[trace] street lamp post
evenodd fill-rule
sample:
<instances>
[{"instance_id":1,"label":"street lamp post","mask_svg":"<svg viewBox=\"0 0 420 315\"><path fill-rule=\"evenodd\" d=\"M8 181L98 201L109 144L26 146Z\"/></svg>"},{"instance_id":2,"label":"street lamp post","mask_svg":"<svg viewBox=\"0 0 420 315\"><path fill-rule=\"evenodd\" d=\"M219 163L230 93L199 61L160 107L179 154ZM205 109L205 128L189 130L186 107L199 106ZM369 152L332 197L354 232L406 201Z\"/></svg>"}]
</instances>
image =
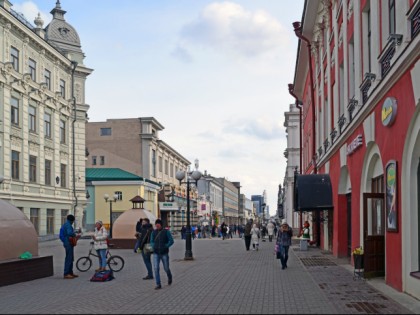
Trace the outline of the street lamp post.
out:
<instances>
[{"instance_id":1,"label":"street lamp post","mask_svg":"<svg viewBox=\"0 0 420 315\"><path fill-rule=\"evenodd\" d=\"M118 199L118 195L116 194L115 193L112 199L110 199L108 194L104 194L105 203L106 202L110 204L110 221L109 238L113 239L112 238L112 203L115 203Z\"/></svg>"},{"instance_id":2,"label":"street lamp post","mask_svg":"<svg viewBox=\"0 0 420 315\"><path fill-rule=\"evenodd\" d=\"M186 247L184 260L193 260L192 247L192 240L190 220L190 183L191 185L190 180L192 179L194 180L196 185L197 185L197 181L201 178L202 174L197 170L196 170L192 172L188 172L186 176L186 172L182 171L178 171L176 174L176 178L178 179L180 184L184 183L187 184L187 223L186 230L187 228L186 235ZM182 183L182 180L186 177L186 181Z\"/></svg>"}]
</instances>

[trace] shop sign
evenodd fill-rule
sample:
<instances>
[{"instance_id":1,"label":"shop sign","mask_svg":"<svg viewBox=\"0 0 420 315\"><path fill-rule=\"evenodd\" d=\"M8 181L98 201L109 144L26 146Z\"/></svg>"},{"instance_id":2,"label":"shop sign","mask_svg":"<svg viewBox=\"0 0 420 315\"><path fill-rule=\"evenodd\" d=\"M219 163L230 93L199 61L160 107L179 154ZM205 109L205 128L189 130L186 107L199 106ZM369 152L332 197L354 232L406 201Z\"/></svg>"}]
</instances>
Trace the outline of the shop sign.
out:
<instances>
[{"instance_id":1,"label":"shop sign","mask_svg":"<svg viewBox=\"0 0 420 315\"><path fill-rule=\"evenodd\" d=\"M159 202L159 205L160 211L178 211L180 210L177 202Z\"/></svg>"},{"instance_id":2,"label":"shop sign","mask_svg":"<svg viewBox=\"0 0 420 315\"><path fill-rule=\"evenodd\" d=\"M355 150L359 148L363 143L362 135L360 133L347 147L347 155L349 155L353 154Z\"/></svg>"},{"instance_id":3,"label":"shop sign","mask_svg":"<svg viewBox=\"0 0 420 315\"><path fill-rule=\"evenodd\" d=\"M386 127L390 126L394 123L397 113L397 102L395 98L393 97L387 97L384 102L382 106L381 117L382 124Z\"/></svg>"}]
</instances>

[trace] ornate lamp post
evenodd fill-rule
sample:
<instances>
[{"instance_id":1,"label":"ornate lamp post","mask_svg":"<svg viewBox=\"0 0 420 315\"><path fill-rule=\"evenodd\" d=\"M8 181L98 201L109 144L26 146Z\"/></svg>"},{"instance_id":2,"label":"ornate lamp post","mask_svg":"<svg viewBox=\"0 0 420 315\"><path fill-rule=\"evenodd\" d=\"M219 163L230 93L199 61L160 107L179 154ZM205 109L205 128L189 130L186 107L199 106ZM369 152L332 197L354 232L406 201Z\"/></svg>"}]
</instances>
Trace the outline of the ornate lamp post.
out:
<instances>
[{"instance_id":1,"label":"ornate lamp post","mask_svg":"<svg viewBox=\"0 0 420 315\"><path fill-rule=\"evenodd\" d=\"M118 195L116 194L115 193L112 199L110 199L108 194L104 194L105 203L106 202L110 204L110 223L109 238L113 239L112 238L112 203L115 203L118 199Z\"/></svg>"},{"instance_id":2,"label":"ornate lamp post","mask_svg":"<svg viewBox=\"0 0 420 315\"><path fill-rule=\"evenodd\" d=\"M187 223L186 230L187 228L186 235L186 248L184 260L193 260L192 247L192 240L190 220L190 191L191 179L195 181L195 185L197 185L197 181L201 178L202 174L197 170L191 172L177 171L176 176L177 180L178 179L180 184L187 184ZM185 179L183 178L187 178L185 182L181 181Z\"/></svg>"}]
</instances>

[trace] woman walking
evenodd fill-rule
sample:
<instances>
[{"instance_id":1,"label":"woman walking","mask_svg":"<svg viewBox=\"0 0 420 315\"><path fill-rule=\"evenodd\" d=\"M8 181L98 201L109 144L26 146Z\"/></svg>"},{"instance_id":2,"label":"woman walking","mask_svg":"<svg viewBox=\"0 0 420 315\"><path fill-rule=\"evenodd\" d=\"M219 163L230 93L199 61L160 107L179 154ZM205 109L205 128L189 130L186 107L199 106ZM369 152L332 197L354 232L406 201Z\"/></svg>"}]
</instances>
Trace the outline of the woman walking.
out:
<instances>
[{"instance_id":1,"label":"woman walking","mask_svg":"<svg viewBox=\"0 0 420 315\"><path fill-rule=\"evenodd\" d=\"M251 231L251 241L252 239L253 250L257 250L257 252L259 248L260 230L255 223L254 225L253 223L253 227Z\"/></svg>"},{"instance_id":2,"label":"woman walking","mask_svg":"<svg viewBox=\"0 0 420 315\"><path fill-rule=\"evenodd\" d=\"M278 254L279 254L282 267L283 271L287 267L288 253L293 233L292 229L287 223L286 219L282 219L282 223L277 235L277 243L279 250Z\"/></svg>"}]
</instances>

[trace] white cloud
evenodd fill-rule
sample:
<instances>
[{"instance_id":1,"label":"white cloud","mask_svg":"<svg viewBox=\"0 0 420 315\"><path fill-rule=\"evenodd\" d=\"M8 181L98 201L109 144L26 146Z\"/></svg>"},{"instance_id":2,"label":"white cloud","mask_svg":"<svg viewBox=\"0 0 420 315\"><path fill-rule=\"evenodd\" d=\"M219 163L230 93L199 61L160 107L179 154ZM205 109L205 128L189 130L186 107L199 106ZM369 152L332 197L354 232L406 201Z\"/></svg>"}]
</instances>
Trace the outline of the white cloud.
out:
<instances>
[{"instance_id":1,"label":"white cloud","mask_svg":"<svg viewBox=\"0 0 420 315\"><path fill-rule=\"evenodd\" d=\"M279 122L277 118L275 121L269 119L260 117L261 118L239 120L235 122L229 120L224 122L223 131L228 134L238 134L243 136L249 138L249 136L254 137L261 140L270 140L279 139L285 136L284 128Z\"/></svg>"},{"instance_id":2,"label":"white cloud","mask_svg":"<svg viewBox=\"0 0 420 315\"><path fill-rule=\"evenodd\" d=\"M192 56L190 54L187 49L184 48L179 45L175 48L175 50L171 52L171 55L177 59L178 59L186 63L191 63L193 60Z\"/></svg>"},{"instance_id":3,"label":"white cloud","mask_svg":"<svg viewBox=\"0 0 420 315\"><path fill-rule=\"evenodd\" d=\"M283 45L287 45L289 36L280 23L273 17L265 11L261 10L257 10L253 12L247 10L240 5L232 2L216 2L210 4L205 7L197 19L186 25L182 29L180 34L182 42L205 47L209 46L218 51L222 50L243 57L258 57L274 51L278 51Z\"/></svg>"},{"instance_id":4,"label":"white cloud","mask_svg":"<svg viewBox=\"0 0 420 315\"><path fill-rule=\"evenodd\" d=\"M50 23L52 16L49 14L41 11L35 3L31 1L27 1L20 4L17 3L12 6L12 9L19 13L22 13L29 22L33 25L34 25L34 21L38 14L39 12L44 23L43 27L44 27Z\"/></svg>"}]
</instances>

